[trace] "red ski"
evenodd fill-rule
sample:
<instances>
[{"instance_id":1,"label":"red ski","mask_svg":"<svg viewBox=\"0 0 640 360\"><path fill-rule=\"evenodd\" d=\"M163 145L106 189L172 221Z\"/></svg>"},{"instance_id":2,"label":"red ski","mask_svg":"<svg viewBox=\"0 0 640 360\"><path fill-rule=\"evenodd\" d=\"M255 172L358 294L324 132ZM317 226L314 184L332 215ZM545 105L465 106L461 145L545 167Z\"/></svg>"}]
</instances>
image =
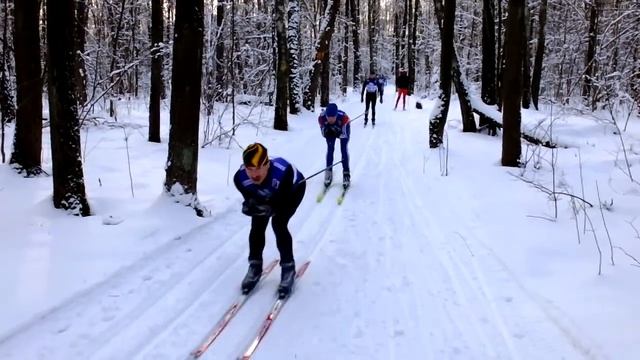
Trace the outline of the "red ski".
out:
<instances>
[{"instance_id":1,"label":"red ski","mask_svg":"<svg viewBox=\"0 0 640 360\"><path fill-rule=\"evenodd\" d=\"M219 336L243 305L249 297L256 289L255 288L247 294L242 294L235 300L217 323L210 333L195 350L191 352L190 359L197 359L203 355L212 344ZM263 271L260 280L264 279L275 267L278 263L278 260L274 260L269 263Z\"/></svg>"},{"instance_id":2,"label":"red ski","mask_svg":"<svg viewBox=\"0 0 640 360\"><path fill-rule=\"evenodd\" d=\"M277 299L269 312L263 322L258 333L246 350L238 359L244 360L248 360L252 357L261 341L265 336L272 324L278 316L287 300L291 294L283 299ZM310 261L307 261L301 265L296 272L296 282L303 275L310 264Z\"/></svg>"}]
</instances>

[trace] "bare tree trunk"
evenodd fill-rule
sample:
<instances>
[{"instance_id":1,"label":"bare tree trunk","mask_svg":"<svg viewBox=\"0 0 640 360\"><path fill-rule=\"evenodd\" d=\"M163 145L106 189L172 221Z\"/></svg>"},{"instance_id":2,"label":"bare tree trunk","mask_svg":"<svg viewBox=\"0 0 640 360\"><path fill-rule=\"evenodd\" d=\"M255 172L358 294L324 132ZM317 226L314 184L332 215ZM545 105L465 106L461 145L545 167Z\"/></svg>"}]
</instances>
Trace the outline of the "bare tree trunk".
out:
<instances>
[{"instance_id":1,"label":"bare tree trunk","mask_svg":"<svg viewBox=\"0 0 640 360\"><path fill-rule=\"evenodd\" d=\"M343 49L341 59L341 92L343 96L346 96L348 84L348 75L349 53L349 22L345 22L345 25L343 29ZM350 0L345 0L345 19L350 12L349 5L350 7Z\"/></svg>"},{"instance_id":2,"label":"bare tree trunk","mask_svg":"<svg viewBox=\"0 0 640 360\"><path fill-rule=\"evenodd\" d=\"M171 101L170 118L170 129L166 170L166 176L164 186L166 192L174 196L178 196L185 205L194 207L198 216L204 215L197 199L198 139L200 111L202 66L203 37L204 23L203 18L204 0L181 0L176 3L176 13L173 52L173 67Z\"/></svg>"},{"instance_id":3,"label":"bare tree trunk","mask_svg":"<svg viewBox=\"0 0 640 360\"><path fill-rule=\"evenodd\" d=\"M402 67L401 44L401 31L400 18L399 7L394 8L393 32L394 36L394 70L395 75L398 76L400 72L400 68Z\"/></svg>"},{"instance_id":4,"label":"bare tree trunk","mask_svg":"<svg viewBox=\"0 0 640 360\"><path fill-rule=\"evenodd\" d=\"M215 65L216 67L215 53L214 49L218 39L218 31L217 26L214 26L216 15L216 11L213 11L217 5L210 3L204 6L210 5L211 7L208 11L208 24L205 25L204 48L205 59L203 65L203 75L204 79L203 94L203 102L205 109L205 116L209 119L213 113L215 101ZM205 142L210 141L205 134Z\"/></svg>"},{"instance_id":5,"label":"bare tree trunk","mask_svg":"<svg viewBox=\"0 0 640 360\"><path fill-rule=\"evenodd\" d=\"M473 49L475 46L475 42L477 38L476 33L476 25L477 21L476 20L478 16L474 5L470 4L473 9L466 8L471 15L471 22L470 26L469 35L465 37L468 41L466 47L467 53L466 58L471 59L473 55L472 54ZM470 72L472 69L471 67L467 66L465 70L465 78L469 78Z\"/></svg>"},{"instance_id":6,"label":"bare tree trunk","mask_svg":"<svg viewBox=\"0 0 640 360\"><path fill-rule=\"evenodd\" d=\"M174 35L173 33L173 29L175 21L175 0L167 0L166 13L165 34L165 43L169 44L172 40Z\"/></svg>"},{"instance_id":7,"label":"bare tree trunk","mask_svg":"<svg viewBox=\"0 0 640 360\"><path fill-rule=\"evenodd\" d=\"M275 0L273 17L275 26L277 50L276 91L274 122L274 129L284 131L288 130L287 114L288 112L288 91L289 85L288 83L290 72L288 61L289 52L287 46L287 37L285 19L286 15L285 4L285 0Z\"/></svg>"},{"instance_id":8,"label":"bare tree trunk","mask_svg":"<svg viewBox=\"0 0 640 360\"><path fill-rule=\"evenodd\" d=\"M453 81L459 101L461 112L463 127L463 132L476 132L477 130L470 96L461 77L461 71L457 60L457 56L453 55L454 60L452 63L452 69ZM454 49L454 55L455 53L455 47Z\"/></svg>"},{"instance_id":9,"label":"bare tree trunk","mask_svg":"<svg viewBox=\"0 0 640 360\"><path fill-rule=\"evenodd\" d=\"M588 44L585 62L585 70L583 78L584 80L583 84L582 95L588 103L593 93L593 79L595 75L596 62L595 55L597 45L599 26L600 0L593 0L590 4L589 8L590 16L588 34ZM591 99L591 104L592 108L596 108L595 99Z\"/></svg>"},{"instance_id":10,"label":"bare tree trunk","mask_svg":"<svg viewBox=\"0 0 640 360\"><path fill-rule=\"evenodd\" d=\"M409 93L413 94L415 90L416 70L416 56L417 34L417 27L419 8L420 4L420 0L415 0L415 5L413 8L410 3L411 12L413 15L411 22L410 36L408 42L408 75L410 79L410 84Z\"/></svg>"},{"instance_id":11,"label":"bare tree trunk","mask_svg":"<svg viewBox=\"0 0 640 360\"><path fill-rule=\"evenodd\" d=\"M482 44L482 72L481 77L482 81L481 88L481 97L484 103L491 105L496 105L496 54L495 23L494 19L495 13L495 4L494 0L483 0ZM492 122L482 114L479 119L479 123L480 127L489 126ZM495 127L488 132L493 135L497 134L496 133Z\"/></svg>"},{"instance_id":12,"label":"bare tree trunk","mask_svg":"<svg viewBox=\"0 0 640 360\"><path fill-rule=\"evenodd\" d=\"M330 76L331 72L330 63L330 56L323 57L322 63L320 79L320 106L323 107L327 106L329 102L330 84ZM328 51L331 52L330 48Z\"/></svg>"},{"instance_id":13,"label":"bare tree trunk","mask_svg":"<svg viewBox=\"0 0 640 360\"><path fill-rule=\"evenodd\" d=\"M289 72L289 112L294 115L299 113L301 109L301 86L299 58L300 50L300 0L288 0L288 25L287 32Z\"/></svg>"},{"instance_id":14,"label":"bare tree trunk","mask_svg":"<svg viewBox=\"0 0 640 360\"><path fill-rule=\"evenodd\" d=\"M451 62L450 67L451 73L449 79L454 83L456 92L458 95L463 125L463 132L476 132L477 130L469 93L463 80L455 48L453 45L453 39L454 33L451 34L452 49L449 58ZM436 17L438 18L438 23L442 37L445 32L442 26L446 20L442 18L448 9L444 9L441 0L434 0ZM454 19L455 17L455 5L452 10L448 10L454 12Z\"/></svg>"},{"instance_id":15,"label":"bare tree trunk","mask_svg":"<svg viewBox=\"0 0 640 360\"><path fill-rule=\"evenodd\" d=\"M402 19L401 33L400 37L401 41L400 58L401 67L405 67L407 62L407 44L408 40L407 36L408 32L408 12L410 11L409 6L409 0L404 0Z\"/></svg>"},{"instance_id":16,"label":"bare tree trunk","mask_svg":"<svg viewBox=\"0 0 640 360\"><path fill-rule=\"evenodd\" d=\"M443 8L439 0L434 0L435 11L440 13L438 20L441 30L440 34L441 42L440 77L439 112L430 119L429 126L429 148L438 148L443 142L443 136L449 108L451 91L451 86L452 78L451 78L454 49L453 39L454 35L454 28L456 0L446 0Z\"/></svg>"},{"instance_id":17,"label":"bare tree trunk","mask_svg":"<svg viewBox=\"0 0 640 360\"><path fill-rule=\"evenodd\" d=\"M161 99L163 84L163 58L159 48L164 38L163 30L164 26L163 19L163 0L152 0L152 6L151 45L152 49L151 53L152 57L151 64L151 83L149 107L149 130L148 139L150 142L161 143L160 132Z\"/></svg>"},{"instance_id":18,"label":"bare tree trunk","mask_svg":"<svg viewBox=\"0 0 640 360\"><path fill-rule=\"evenodd\" d=\"M86 29L88 25L88 11L87 0L77 0L76 16L75 23L75 45L76 55L75 74L74 78L76 90L76 97L79 104L85 104L87 101L87 78L85 64L83 54L85 52L86 34Z\"/></svg>"},{"instance_id":19,"label":"bare tree trunk","mask_svg":"<svg viewBox=\"0 0 640 360\"><path fill-rule=\"evenodd\" d=\"M331 61L330 63L331 56L324 56L321 61L322 65L321 67L320 82L320 106L323 107L327 106L329 102L330 81L331 67ZM328 0L323 0L322 11L326 10ZM327 54L331 54L331 40L328 44Z\"/></svg>"},{"instance_id":20,"label":"bare tree trunk","mask_svg":"<svg viewBox=\"0 0 640 360\"><path fill-rule=\"evenodd\" d=\"M377 38L378 34L380 31L378 24L379 10L380 7L379 0L368 0L368 19L369 51L369 74L373 74L377 73L377 45L378 47Z\"/></svg>"},{"instance_id":21,"label":"bare tree trunk","mask_svg":"<svg viewBox=\"0 0 640 360\"><path fill-rule=\"evenodd\" d=\"M15 131L13 152L10 160L11 164L17 165L19 172L24 171L28 177L41 174L42 127L42 85L40 59L39 16L40 9L38 0L20 0L15 3L15 33L14 40L16 71L17 97L16 127Z\"/></svg>"},{"instance_id":22,"label":"bare tree trunk","mask_svg":"<svg viewBox=\"0 0 640 360\"><path fill-rule=\"evenodd\" d=\"M501 162L503 166L517 167L520 165L521 149L521 142L520 138L521 128L521 107L522 85L522 43L526 38L524 19L525 14L525 0L509 0L507 24L505 35L505 61L503 105L503 133L502 156Z\"/></svg>"},{"instance_id":23,"label":"bare tree trunk","mask_svg":"<svg viewBox=\"0 0 640 360\"><path fill-rule=\"evenodd\" d=\"M123 26L123 21L125 6L127 0L121 0L121 6L120 11L118 16L118 20L115 27L114 35L112 39L112 50L110 68L110 74L113 74L116 67L116 60L118 57L118 53L120 38L120 34L122 30ZM109 112L109 116L113 117L117 116L113 96L111 96L110 103ZM112 76L111 79L112 84L117 93L121 93L121 90L117 90L118 87L114 84L122 82L121 81L123 75L119 75L118 79Z\"/></svg>"},{"instance_id":24,"label":"bare tree trunk","mask_svg":"<svg viewBox=\"0 0 640 360\"><path fill-rule=\"evenodd\" d=\"M340 0L333 0L330 5L326 10L324 14L324 20L320 23L325 24L324 28L320 29L320 35L317 43L315 47L315 60L310 75L310 81L308 86L304 92L303 107L308 110L313 111L315 104L315 97L317 93L319 83L319 79L322 69L322 61L329 56L329 46L334 30L335 22L338 10L340 6Z\"/></svg>"},{"instance_id":25,"label":"bare tree trunk","mask_svg":"<svg viewBox=\"0 0 640 360\"><path fill-rule=\"evenodd\" d=\"M73 29L74 23L74 0L47 0L47 32L48 54L48 85L53 183L53 204L55 208L65 209L76 215L89 216L91 212L86 196L81 156L80 131L74 82L75 61Z\"/></svg>"},{"instance_id":26,"label":"bare tree trunk","mask_svg":"<svg viewBox=\"0 0 640 360\"><path fill-rule=\"evenodd\" d=\"M497 17L498 21L497 28L497 45L496 72L496 101L499 111L502 107L502 90L503 82L504 60L503 43L502 39L503 27L503 13L502 0L497 0Z\"/></svg>"},{"instance_id":27,"label":"bare tree trunk","mask_svg":"<svg viewBox=\"0 0 640 360\"><path fill-rule=\"evenodd\" d=\"M0 59L0 110L2 117L2 123L9 123L14 121L16 117L16 109L9 81L10 54L8 26L9 24L9 19L8 0L4 0L3 4L4 12L3 16L4 20L2 42L2 55Z\"/></svg>"},{"instance_id":28,"label":"bare tree trunk","mask_svg":"<svg viewBox=\"0 0 640 360\"><path fill-rule=\"evenodd\" d=\"M542 69L543 59L545 48L545 31L547 11L547 0L541 0L540 5L538 19L538 35L533 69L531 91L532 101L536 111L538 108L538 103L540 92L540 88Z\"/></svg>"},{"instance_id":29,"label":"bare tree trunk","mask_svg":"<svg viewBox=\"0 0 640 360\"><path fill-rule=\"evenodd\" d=\"M631 92L634 99L639 106L640 104L640 47L637 43L633 52L634 65L633 67L634 69L631 81Z\"/></svg>"},{"instance_id":30,"label":"bare tree trunk","mask_svg":"<svg viewBox=\"0 0 640 360\"><path fill-rule=\"evenodd\" d=\"M134 4L130 9L131 16L130 23L131 21L130 38L130 63L134 63L133 67L132 72L129 72L129 82L128 93L133 95L136 98L138 98L139 92L139 67L136 61L139 55L139 45L137 42L138 40L136 35L139 31L139 27L140 23L139 18L139 4Z\"/></svg>"},{"instance_id":31,"label":"bare tree trunk","mask_svg":"<svg viewBox=\"0 0 640 360\"><path fill-rule=\"evenodd\" d=\"M349 1L351 5L350 8L352 27L352 32L353 54L354 59L353 72L353 85L354 91L358 92L362 83L361 74L361 64L360 41L360 36L359 38L360 30L360 13L359 15L360 7L360 0L344 0Z\"/></svg>"},{"instance_id":32,"label":"bare tree trunk","mask_svg":"<svg viewBox=\"0 0 640 360\"><path fill-rule=\"evenodd\" d=\"M224 82L224 76L225 50L224 39L221 35L216 37L215 58L215 74L216 72L215 81L216 84L215 89L215 101L224 101L225 96L224 96L226 88ZM218 31L218 34L221 34L224 21L224 8L225 4L221 2L218 2L217 9L216 27Z\"/></svg>"},{"instance_id":33,"label":"bare tree trunk","mask_svg":"<svg viewBox=\"0 0 640 360\"><path fill-rule=\"evenodd\" d=\"M522 78L522 107L526 109L530 108L531 96L530 90L531 88L531 53L529 44L533 36L531 30L530 17L528 7L525 3L524 10L524 31L525 37L522 46L523 55L522 56L523 64L522 69L523 73Z\"/></svg>"}]
</instances>

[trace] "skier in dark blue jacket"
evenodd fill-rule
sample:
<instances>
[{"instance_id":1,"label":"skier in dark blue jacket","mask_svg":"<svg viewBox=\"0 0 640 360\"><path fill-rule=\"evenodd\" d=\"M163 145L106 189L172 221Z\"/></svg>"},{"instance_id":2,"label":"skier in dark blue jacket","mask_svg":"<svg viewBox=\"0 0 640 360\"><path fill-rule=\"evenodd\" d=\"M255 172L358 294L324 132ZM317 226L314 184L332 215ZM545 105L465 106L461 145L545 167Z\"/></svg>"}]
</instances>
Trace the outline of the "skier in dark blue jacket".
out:
<instances>
[{"instance_id":1,"label":"skier in dark blue jacket","mask_svg":"<svg viewBox=\"0 0 640 360\"><path fill-rule=\"evenodd\" d=\"M351 128L349 116L343 111L338 109L336 103L329 103L325 109L318 118L318 121L322 135L325 139L327 144L326 163L327 170L325 172L324 187L328 188L332 182L333 178L333 171L331 167L333 162L336 139L339 139L342 159L343 177L343 188L346 189L350 186L350 170L349 163L348 144L350 137Z\"/></svg>"},{"instance_id":2,"label":"skier in dark blue jacket","mask_svg":"<svg viewBox=\"0 0 640 360\"><path fill-rule=\"evenodd\" d=\"M368 116L370 105L372 112L372 126L375 127L375 109L376 105L377 95L380 94L380 103L383 104L383 82L378 79L376 75L372 73L363 83L361 93L361 102L365 102L364 125L366 128L368 121ZM366 92L366 99L365 96L365 90Z\"/></svg>"},{"instance_id":3,"label":"skier in dark blue jacket","mask_svg":"<svg viewBox=\"0 0 640 360\"><path fill-rule=\"evenodd\" d=\"M292 246L292 237L288 229L288 223L300 204L304 196L306 187L303 174L290 163L282 158L269 159L267 149L261 144L255 143L248 146L243 153L243 164L234 176L234 183L244 198L242 209L243 214L251 217L251 228L249 236L249 269L241 285L243 293L249 293L255 286L261 277L263 261L262 255L265 244L265 232L270 218L275 235L277 247L280 253L281 281L278 290L280 297L286 297L292 289L295 277L295 264Z\"/></svg>"}]
</instances>

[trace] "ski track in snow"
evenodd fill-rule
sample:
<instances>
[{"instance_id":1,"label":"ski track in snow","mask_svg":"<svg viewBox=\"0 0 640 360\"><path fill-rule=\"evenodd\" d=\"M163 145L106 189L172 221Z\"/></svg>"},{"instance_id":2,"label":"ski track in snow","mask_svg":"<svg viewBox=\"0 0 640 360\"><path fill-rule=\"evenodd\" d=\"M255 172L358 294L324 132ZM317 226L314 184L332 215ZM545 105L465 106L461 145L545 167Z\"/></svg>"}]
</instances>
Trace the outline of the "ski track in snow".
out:
<instances>
[{"instance_id":1,"label":"ski track in snow","mask_svg":"<svg viewBox=\"0 0 640 360\"><path fill-rule=\"evenodd\" d=\"M356 136L350 146L356 171L352 171L352 188L343 205L336 210L336 217L315 261L316 272L313 264L305 281L306 292L297 295L283 312L256 354L255 359L285 358L290 359L402 359L409 358L432 359L556 359L603 358L582 341L569 322L563 321L562 316L527 290L487 246L486 236L478 222L464 223L477 217L473 196L465 190L452 193L437 187L438 176L421 174L420 152L399 153L393 144L400 142L426 143L426 123L422 131L412 131L397 123L411 119L397 119L379 123L365 144ZM455 229L442 228L452 217L461 220ZM366 229L354 224L371 223ZM326 353L316 352L325 345ZM343 277L352 281L342 283Z\"/></svg>"},{"instance_id":2,"label":"ski track in snow","mask_svg":"<svg viewBox=\"0 0 640 360\"><path fill-rule=\"evenodd\" d=\"M96 355L102 347L126 333L126 329L139 321L149 321L148 309L160 307L165 310L164 316L154 320L154 326L159 327L196 298L202 288L211 285L206 275L221 273L232 263L238 260L244 248L232 247L233 243L225 240L241 234L245 224L240 228L229 222L230 213L226 213L214 222L210 222L174 239L133 264L117 272L107 279L22 327L0 342L0 358L9 359L90 358ZM39 339L38 346L33 346L33 339ZM144 336L138 332L136 337Z\"/></svg>"},{"instance_id":3,"label":"ski track in snow","mask_svg":"<svg viewBox=\"0 0 640 360\"><path fill-rule=\"evenodd\" d=\"M379 107L377 128L362 128L362 120L354 122L351 141L352 187L341 206L336 205L341 169L334 171L336 183L319 205L314 200L321 187L321 178L307 184L306 199L291 223L297 263L312 259L311 266L253 358L257 359L553 359L604 358L587 346L564 315L548 302L527 290L488 246L488 238L477 218L479 206L461 180L456 193L437 186L438 181L458 181L422 172L423 160L419 146L427 146L425 113L395 112ZM235 209L172 241L142 259L31 322L0 341L0 359L183 359L205 337L238 293L239 283L245 271L249 221ZM273 270L202 359L230 359L238 356L254 335L274 299L280 269ZM275 244L268 228L265 262L276 256ZM408 142L417 143L415 151L393 145ZM455 229L442 227L453 218L460 219ZM318 132L300 134L311 140ZM325 161L323 156L315 162L320 169ZM341 156L337 145L336 158Z\"/></svg>"}]
</instances>

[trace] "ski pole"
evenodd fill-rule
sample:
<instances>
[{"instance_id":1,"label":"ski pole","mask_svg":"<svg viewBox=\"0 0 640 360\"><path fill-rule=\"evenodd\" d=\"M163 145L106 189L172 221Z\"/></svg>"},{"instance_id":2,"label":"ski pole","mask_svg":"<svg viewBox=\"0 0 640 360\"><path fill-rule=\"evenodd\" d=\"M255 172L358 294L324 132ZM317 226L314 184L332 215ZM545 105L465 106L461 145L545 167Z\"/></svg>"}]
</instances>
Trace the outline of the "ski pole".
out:
<instances>
[{"instance_id":1,"label":"ski pole","mask_svg":"<svg viewBox=\"0 0 640 360\"><path fill-rule=\"evenodd\" d=\"M324 172L329 169L330 169L339 164L342 163L342 160L340 160L329 166L325 168L324 168L317 172L309 176L308 176L299 182L297 183L299 184L305 182L311 178L312 178Z\"/></svg>"},{"instance_id":2,"label":"ski pole","mask_svg":"<svg viewBox=\"0 0 640 360\"><path fill-rule=\"evenodd\" d=\"M364 114L364 112L354 118L350 120L352 121L350 122L353 122L358 119L362 117Z\"/></svg>"}]
</instances>

